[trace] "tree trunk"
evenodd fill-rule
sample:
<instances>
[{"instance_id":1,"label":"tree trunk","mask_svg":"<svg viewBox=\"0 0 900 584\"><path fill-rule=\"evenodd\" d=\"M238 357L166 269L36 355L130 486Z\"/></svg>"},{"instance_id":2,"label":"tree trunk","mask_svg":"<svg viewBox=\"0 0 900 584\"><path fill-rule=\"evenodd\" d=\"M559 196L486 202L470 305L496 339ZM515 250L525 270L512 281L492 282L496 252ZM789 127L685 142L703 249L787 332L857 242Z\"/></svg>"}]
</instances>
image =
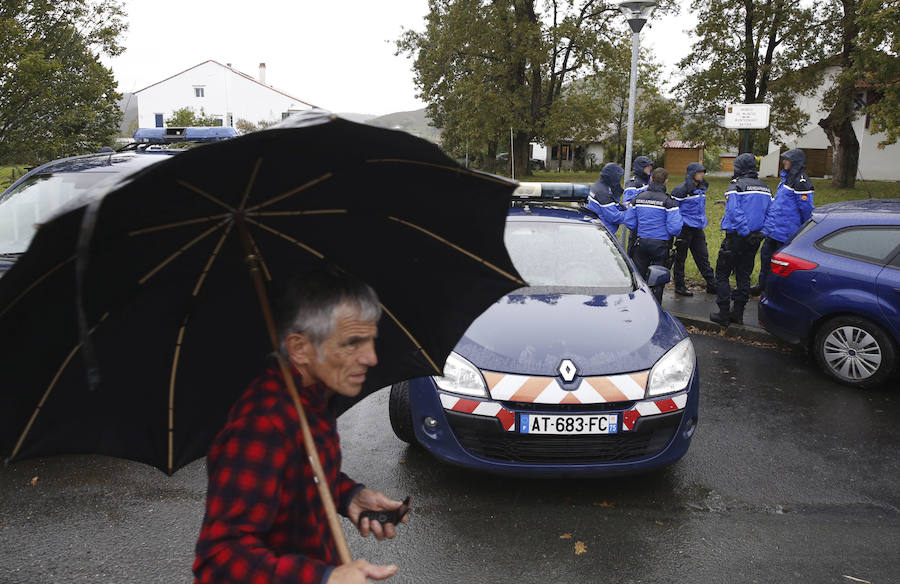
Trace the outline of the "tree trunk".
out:
<instances>
[{"instance_id":1,"label":"tree trunk","mask_svg":"<svg viewBox=\"0 0 900 584\"><path fill-rule=\"evenodd\" d=\"M496 159L498 147L498 143L495 139L487 142L487 154L485 168L488 172L496 172L497 168L497 159Z\"/></svg>"},{"instance_id":2,"label":"tree trunk","mask_svg":"<svg viewBox=\"0 0 900 584\"><path fill-rule=\"evenodd\" d=\"M514 135L515 177L523 177L532 175L528 162L529 160L529 150L530 140L527 132L519 131Z\"/></svg>"}]
</instances>

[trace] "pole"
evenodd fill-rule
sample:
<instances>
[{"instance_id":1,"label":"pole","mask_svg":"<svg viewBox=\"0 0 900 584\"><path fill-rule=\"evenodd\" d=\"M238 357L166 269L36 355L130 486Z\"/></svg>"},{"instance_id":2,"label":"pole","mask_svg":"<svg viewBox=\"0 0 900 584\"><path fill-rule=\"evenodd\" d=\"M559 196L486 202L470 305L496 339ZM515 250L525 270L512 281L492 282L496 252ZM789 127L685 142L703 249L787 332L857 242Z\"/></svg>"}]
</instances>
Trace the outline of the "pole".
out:
<instances>
[{"instance_id":1,"label":"pole","mask_svg":"<svg viewBox=\"0 0 900 584\"><path fill-rule=\"evenodd\" d=\"M625 173L626 181L631 171L634 127L635 104L638 60L639 50L639 36L640 26L636 27L630 20L629 22L633 30L631 72L630 76L629 99L626 141ZM623 228L620 236L622 245L626 246L626 241L628 229Z\"/></svg>"},{"instance_id":2,"label":"pole","mask_svg":"<svg viewBox=\"0 0 900 584\"><path fill-rule=\"evenodd\" d=\"M510 131L510 157L509 155L510 161L511 177L514 181L515 177L514 151L513 128L511 126Z\"/></svg>"},{"instance_id":3,"label":"pole","mask_svg":"<svg viewBox=\"0 0 900 584\"><path fill-rule=\"evenodd\" d=\"M304 446L313 471L318 492L322 501L329 527L333 535L341 564L349 564L352 560L349 548L323 468L321 464L305 413L291 373L288 366L280 355L273 315L259 267L259 258L251 241L244 218L236 213L234 219L246 256L246 260L254 284L269 336L278 359L279 366L298 415Z\"/></svg>"}]
</instances>

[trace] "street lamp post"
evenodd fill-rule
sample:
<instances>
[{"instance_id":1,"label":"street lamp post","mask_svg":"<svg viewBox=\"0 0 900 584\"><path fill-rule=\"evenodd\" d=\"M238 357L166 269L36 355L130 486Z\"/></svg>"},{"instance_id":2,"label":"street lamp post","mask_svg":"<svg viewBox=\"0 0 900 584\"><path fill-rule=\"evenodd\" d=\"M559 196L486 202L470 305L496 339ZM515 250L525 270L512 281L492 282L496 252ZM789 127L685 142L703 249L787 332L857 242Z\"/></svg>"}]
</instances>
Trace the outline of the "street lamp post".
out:
<instances>
[{"instance_id":1,"label":"street lamp post","mask_svg":"<svg viewBox=\"0 0 900 584\"><path fill-rule=\"evenodd\" d=\"M628 177L631 170L634 127L634 120L637 74L637 70L639 51L639 34L657 3L656 0L626 0L619 2L619 8L628 19L628 23L633 32L632 43L632 55L630 81L626 144L625 172ZM624 245L627 230L623 229L622 240Z\"/></svg>"}]
</instances>

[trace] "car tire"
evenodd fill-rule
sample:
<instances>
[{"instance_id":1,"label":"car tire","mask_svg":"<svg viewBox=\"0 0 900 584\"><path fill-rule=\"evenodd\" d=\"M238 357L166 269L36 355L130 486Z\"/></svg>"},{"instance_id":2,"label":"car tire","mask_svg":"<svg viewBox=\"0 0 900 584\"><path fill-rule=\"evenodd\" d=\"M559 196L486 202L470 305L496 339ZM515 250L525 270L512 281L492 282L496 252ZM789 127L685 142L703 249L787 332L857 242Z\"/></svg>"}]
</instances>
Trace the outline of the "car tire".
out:
<instances>
[{"instance_id":1,"label":"car tire","mask_svg":"<svg viewBox=\"0 0 900 584\"><path fill-rule=\"evenodd\" d=\"M864 388L877 386L886 381L892 374L896 365L896 348L887 333L875 323L865 318L853 316L841 316L830 319L820 326L815 335L813 347L817 363L824 372L841 382L852 386ZM861 349L865 352L860 356Z\"/></svg>"},{"instance_id":2,"label":"car tire","mask_svg":"<svg viewBox=\"0 0 900 584\"><path fill-rule=\"evenodd\" d=\"M409 444L415 445L417 443L414 432L412 414L409 395L409 381L404 381L391 386L389 400L389 417L392 429L396 436L401 440Z\"/></svg>"}]
</instances>

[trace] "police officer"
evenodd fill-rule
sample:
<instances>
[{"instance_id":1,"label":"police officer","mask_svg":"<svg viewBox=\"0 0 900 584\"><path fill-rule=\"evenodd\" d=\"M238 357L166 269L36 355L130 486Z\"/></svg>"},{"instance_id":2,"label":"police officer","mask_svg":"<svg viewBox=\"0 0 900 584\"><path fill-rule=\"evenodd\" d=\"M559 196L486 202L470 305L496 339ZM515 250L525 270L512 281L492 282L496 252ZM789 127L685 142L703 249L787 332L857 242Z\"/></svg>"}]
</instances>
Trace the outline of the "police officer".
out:
<instances>
[{"instance_id":1,"label":"police officer","mask_svg":"<svg viewBox=\"0 0 900 584\"><path fill-rule=\"evenodd\" d=\"M624 170L619 164L609 163L603 167L600 178L591 186L586 207L599 216L601 220L611 233L615 234L619 226L624 220L625 207L620 203L620 198L623 192L621 182L624 175Z\"/></svg>"},{"instance_id":2,"label":"police officer","mask_svg":"<svg viewBox=\"0 0 900 584\"><path fill-rule=\"evenodd\" d=\"M632 162L632 170L633 174L631 178L625 185L623 196L623 202L626 208L638 194L647 189L650 181L650 174L653 168L651 159L645 156L639 156ZM627 247L629 255L636 239L636 237L633 232L629 234Z\"/></svg>"},{"instance_id":3,"label":"police officer","mask_svg":"<svg viewBox=\"0 0 900 584\"><path fill-rule=\"evenodd\" d=\"M653 169L651 181L648 186L633 198L625 214L625 224L637 237L630 254L644 280L649 277L649 265L666 265L672 238L680 234L683 223L678 205L666 192L668 173L664 168ZM663 285L654 286L653 292L659 303L662 299Z\"/></svg>"},{"instance_id":4,"label":"police officer","mask_svg":"<svg viewBox=\"0 0 900 584\"><path fill-rule=\"evenodd\" d=\"M711 320L724 326L732 322L742 324L744 309L749 299L750 278L754 265L755 256L763 237L761 230L772 199L771 189L758 177L755 157L748 152L735 157L733 178L725 194L726 208L720 225L725 234L725 238L721 246L716 264L717 298L718 312L710 313ZM729 279L731 272L735 273L737 285L732 296Z\"/></svg>"},{"instance_id":5,"label":"police officer","mask_svg":"<svg viewBox=\"0 0 900 584\"><path fill-rule=\"evenodd\" d=\"M671 196L678 204L684 223L681 233L675 242L676 252L673 269L673 277L675 285L675 293L684 296L693 296L693 292L687 289L685 283L684 268L688 252L690 251L696 265L707 284L707 293L716 293L715 273L709 263L706 239L704 229L708 223L706 215L706 192L709 184L704 180L706 169L702 164L694 162L687 166L685 181L671 192Z\"/></svg>"},{"instance_id":6,"label":"police officer","mask_svg":"<svg viewBox=\"0 0 900 584\"><path fill-rule=\"evenodd\" d=\"M810 217L814 208L813 198L814 188L805 171L805 151L798 149L791 149L782 154L783 168L781 172L781 181L777 188L775 196L768 210L762 230L766 237L761 249L761 263L758 284L750 290L754 296L759 295L764 289L770 270L770 258L785 244Z\"/></svg>"}]
</instances>

